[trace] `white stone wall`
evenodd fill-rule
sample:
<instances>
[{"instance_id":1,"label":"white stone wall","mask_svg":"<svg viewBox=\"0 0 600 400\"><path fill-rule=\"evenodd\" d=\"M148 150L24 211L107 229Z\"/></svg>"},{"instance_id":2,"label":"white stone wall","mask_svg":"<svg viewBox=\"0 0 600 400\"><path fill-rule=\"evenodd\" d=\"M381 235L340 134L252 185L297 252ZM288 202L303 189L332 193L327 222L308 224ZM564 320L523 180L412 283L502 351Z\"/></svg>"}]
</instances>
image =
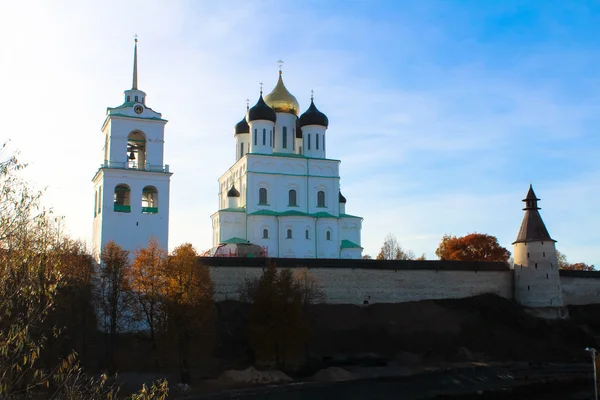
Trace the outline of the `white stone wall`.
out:
<instances>
[{"instance_id":1,"label":"white stone wall","mask_svg":"<svg viewBox=\"0 0 600 400\"><path fill-rule=\"evenodd\" d=\"M322 158L326 158L326 148L325 150L326 142L325 135L326 131L325 127L317 125L309 125L302 128L302 136L304 153L307 157ZM310 141L310 147L309 144L309 139Z\"/></svg>"},{"instance_id":2,"label":"white stone wall","mask_svg":"<svg viewBox=\"0 0 600 400\"><path fill-rule=\"evenodd\" d=\"M565 305L576 305L595 304L600 303L600 278L569 277L561 276L560 279L563 292L563 300Z\"/></svg>"},{"instance_id":3,"label":"white stone wall","mask_svg":"<svg viewBox=\"0 0 600 400\"><path fill-rule=\"evenodd\" d=\"M496 271L492 272L417 270L384 270L333 268L311 268L310 272L316 277L326 294L328 303L337 304L363 304L366 300L368 304L381 303L394 303L432 299L461 298L486 293L493 293L508 299L513 299L513 271ZM238 287L245 277L259 276L262 272L262 268L250 267L211 267L211 277L215 283L215 300L238 299Z\"/></svg>"},{"instance_id":4,"label":"white stone wall","mask_svg":"<svg viewBox=\"0 0 600 400\"><path fill-rule=\"evenodd\" d=\"M274 152L279 153L298 153L298 150L295 145L295 132L297 116L287 113L277 113L275 128L275 135ZM283 128L286 127L286 142L284 148L283 133Z\"/></svg>"},{"instance_id":5,"label":"white stone wall","mask_svg":"<svg viewBox=\"0 0 600 400\"><path fill-rule=\"evenodd\" d=\"M250 136L247 132L242 134L237 134L235 135L236 141L236 148L235 157L236 161L243 157L243 155L247 154L249 152L250 146L249 140Z\"/></svg>"},{"instance_id":6,"label":"white stone wall","mask_svg":"<svg viewBox=\"0 0 600 400\"><path fill-rule=\"evenodd\" d=\"M536 241L525 243L515 243L514 247L515 297L516 301L525 306L532 307L559 307L563 305L561 282L556 254L555 246L553 241Z\"/></svg>"},{"instance_id":7,"label":"white stone wall","mask_svg":"<svg viewBox=\"0 0 600 400\"><path fill-rule=\"evenodd\" d=\"M122 247L132 252L138 248L146 247L150 238L156 238L163 249L168 249L169 204L170 174L130 170L104 168L95 177L94 184L96 191L102 186L102 196L99 204L100 212L95 216L93 224L93 251L97 258L101 249L110 241L114 241ZM120 184L127 184L130 189L130 212L114 212L114 193L115 187ZM147 186L154 186L158 192L157 200L158 212L154 214L142 213L142 189Z\"/></svg>"},{"instance_id":8,"label":"white stone wall","mask_svg":"<svg viewBox=\"0 0 600 400\"><path fill-rule=\"evenodd\" d=\"M274 122L263 120L258 120L249 122L250 132L250 136L249 140L250 144L250 153L268 154L272 154L273 150L273 138Z\"/></svg>"},{"instance_id":9,"label":"white stone wall","mask_svg":"<svg viewBox=\"0 0 600 400\"><path fill-rule=\"evenodd\" d=\"M348 240L358 245L361 245L361 236L362 222L361 218L352 218L350 217L346 218L339 218L340 240Z\"/></svg>"}]
</instances>

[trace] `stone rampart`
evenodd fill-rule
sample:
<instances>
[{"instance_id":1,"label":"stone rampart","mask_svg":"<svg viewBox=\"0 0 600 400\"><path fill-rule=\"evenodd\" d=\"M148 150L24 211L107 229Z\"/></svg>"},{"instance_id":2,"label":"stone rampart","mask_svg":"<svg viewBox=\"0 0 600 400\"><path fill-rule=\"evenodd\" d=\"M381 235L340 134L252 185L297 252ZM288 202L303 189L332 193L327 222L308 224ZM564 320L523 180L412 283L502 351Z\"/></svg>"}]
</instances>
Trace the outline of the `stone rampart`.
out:
<instances>
[{"instance_id":1,"label":"stone rampart","mask_svg":"<svg viewBox=\"0 0 600 400\"><path fill-rule=\"evenodd\" d=\"M326 293L328 303L337 304L356 304L397 303L433 299L447 299L468 297L486 293L493 293L508 299L514 300L514 285L513 270L503 263L444 261L430 260L423 261L401 260L285 259L269 259L281 268L309 268ZM199 264L211 267L211 276L215 283L215 297L217 301L238 298L238 288L246 277L259 276L267 262L263 258L199 257ZM600 272L560 270L560 281L565 305L580 305L600 303Z\"/></svg>"},{"instance_id":2,"label":"stone rampart","mask_svg":"<svg viewBox=\"0 0 600 400\"><path fill-rule=\"evenodd\" d=\"M560 270L560 279L563 292L563 300L565 305L583 305L600 303L600 271L582 271Z\"/></svg>"},{"instance_id":3,"label":"stone rampart","mask_svg":"<svg viewBox=\"0 0 600 400\"><path fill-rule=\"evenodd\" d=\"M508 299L513 299L513 282L512 271L502 263L440 261L405 261L304 259L272 259L278 267L293 268L307 267L319 282L326 294L328 303L337 304L356 304L395 303L433 299L460 298L486 293L493 293ZM265 264L265 259L218 258L200 258L199 263L211 267L211 276L215 283L215 297L217 301L228 299L237 299L239 286L246 277L260 275Z\"/></svg>"}]
</instances>

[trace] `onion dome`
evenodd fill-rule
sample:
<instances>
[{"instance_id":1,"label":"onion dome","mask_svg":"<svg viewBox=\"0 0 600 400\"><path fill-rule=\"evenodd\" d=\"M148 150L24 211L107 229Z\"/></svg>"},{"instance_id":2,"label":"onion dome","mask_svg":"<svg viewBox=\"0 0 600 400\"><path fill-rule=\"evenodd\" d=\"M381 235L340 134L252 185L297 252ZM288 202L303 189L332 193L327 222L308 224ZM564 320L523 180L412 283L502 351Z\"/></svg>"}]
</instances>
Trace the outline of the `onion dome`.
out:
<instances>
[{"instance_id":1,"label":"onion dome","mask_svg":"<svg viewBox=\"0 0 600 400\"><path fill-rule=\"evenodd\" d=\"M299 119L296 119L296 130L295 128L296 134L296 138L301 139L302 139L302 131L300 125Z\"/></svg>"},{"instance_id":2,"label":"onion dome","mask_svg":"<svg viewBox=\"0 0 600 400\"><path fill-rule=\"evenodd\" d=\"M344 203L345 205L346 201L346 198L342 195L341 191L339 191L339 203Z\"/></svg>"},{"instance_id":3,"label":"onion dome","mask_svg":"<svg viewBox=\"0 0 600 400\"><path fill-rule=\"evenodd\" d=\"M288 113L292 114L297 116L300 108L297 100L287 89L284 84L282 80L282 73L283 72L279 71L279 76L278 81L275 87L272 92L265 97L266 102L275 112Z\"/></svg>"},{"instance_id":4,"label":"onion dome","mask_svg":"<svg viewBox=\"0 0 600 400\"><path fill-rule=\"evenodd\" d=\"M317 125L324 126L326 129L328 126L328 119L326 115L319 111L316 107L312 98L311 97L311 102L310 106L307 111L302 114L299 119L299 127L303 127L309 125Z\"/></svg>"},{"instance_id":5,"label":"onion dome","mask_svg":"<svg viewBox=\"0 0 600 400\"><path fill-rule=\"evenodd\" d=\"M247 122L251 122L257 120L267 120L276 123L276 114L274 110L265 103L262 96L262 90L259 99L255 105L249 109L246 118Z\"/></svg>"},{"instance_id":6,"label":"onion dome","mask_svg":"<svg viewBox=\"0 0 600 400\"><path fill-rule=\"evenodd\" d=\"M245 117L235 125L234 129L234 133L235 135L240 134L246 134L250 132L250 129Z\"/></svg>"},{"instance_id":7,"label":"onion dome","mask_svg":"<svg viewBox=\"0 0 600 400\"><path fill-rule=\"evenodd\" d=\"M239 192L235 187L234 184L229 191L227 193L227 197L240 197L240 193Z\"/></svg>"}]
</instances>

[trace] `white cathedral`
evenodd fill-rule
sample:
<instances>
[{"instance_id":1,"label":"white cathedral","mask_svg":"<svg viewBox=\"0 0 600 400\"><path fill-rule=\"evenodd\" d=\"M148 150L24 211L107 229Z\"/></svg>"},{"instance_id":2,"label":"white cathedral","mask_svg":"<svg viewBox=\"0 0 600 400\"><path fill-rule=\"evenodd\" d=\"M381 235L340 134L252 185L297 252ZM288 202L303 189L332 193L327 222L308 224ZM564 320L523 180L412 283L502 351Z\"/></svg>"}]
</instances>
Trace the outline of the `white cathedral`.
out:
<instances>
[{"instance_id":1,"label":"white cathedral","mask_svg":"<svg viewBox=\"0 0 600 400\"><path fill-rule=\"evenodd\" d=\"M300 109L297 99L286 89L279 70L279 79L273 91L263 99L261 90L258 102L247 110L245 117L234 128L236 161L219 180L219 210L212 215L213 239L212 254L300 258L362 258L361 238L362 218L347 214L345 208L346 200L340 191L339 160L326 159L326 132L329 122L327 116L317 109L312 98L309 108L298 118ZM101 129L104 136L103 161L93 178L94 192L93 250L96 257L110 240L131 251L147 246L148 240L154 237L164 249L168 249L169 193L171 172L163 160L165 119L146 105L146 94L137 86L137 38L134 44L133 88L125 91L123 105L108 109ZM247 249L261 249L258 253Z\"/></svg>"},{"instance_id":2,"label":"white cathedral","mask_svg":"<svg viewBox=\"0 0 600 400\"><path fill-rule=\"evenodd\" d=\"M262 88L257 103L247 110L245 117L234 127L236 161L219 179L219 210L212 215L213 237L213 248L217 254L220 247L234 248L233 254L248 244L258 246L263 256L290 258L362 258L361 238L362 218L345 213L346 200L340 191L339 160L326 158L326 133L329 122L327 116L316 108L313 97L307 110L298 118L300 107L297 100L285 87L280 69L277 83L273 91L263 98Z\"/></svg>"}]
</instances>

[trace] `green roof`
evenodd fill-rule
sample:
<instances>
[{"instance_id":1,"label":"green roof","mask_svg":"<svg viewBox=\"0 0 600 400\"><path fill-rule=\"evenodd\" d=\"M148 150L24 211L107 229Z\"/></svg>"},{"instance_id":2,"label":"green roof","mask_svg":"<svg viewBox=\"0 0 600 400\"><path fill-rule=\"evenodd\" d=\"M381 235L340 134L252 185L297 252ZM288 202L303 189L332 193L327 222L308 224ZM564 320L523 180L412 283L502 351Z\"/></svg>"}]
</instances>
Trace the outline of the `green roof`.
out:
<instances>
[{"instance_id":1,"label":"green roof","mask_svg":"<svg viewBox=\"0 0 600 400\"><path fill-rule=\"evenodd\" d=\"M247 240L241 238L235 237L233 237L222 242L222 243L227 244L238 244L242 243L244 244L248 244L251 243Z\"/></svg>"},{"instance_id":2,"label":"green roof","mask_svg":"<svg viewBox=\"0 0 600 400\"><path fill-rule=\"evenodd\" d=\"M342 249L353 248L357 248L362 249L362 247L356 244L351 241L347 240L343 240L342 239L340 248Z\"/></svg>"},{"instance_id":3,"label":"green roof","mask_svg":"<svg viewBox=\"0 0 600 400\"><path fill-rule=\"evenodd\" d=\"M116 107L107 107L107 110L112 110L124 108L131 107L135 104L137 104L134 102L126 102L121 105Z\"/></svg>"},{"instance_id":4,"label":"green roof","mask_svg":"<svg viewBox=\"0 0 600 400\"><path fill-rule=\"evenodd\" d=\"M310 215L310 216L318 218L339 218L335 216L326 212L317 212L319 213L311 214Z\"/></svg>"},{"instance_id":5,"label":"green roof","mask_svg":"<svg viewBox=\"0 0 600 400\"><path fill-rule=\"evenodd\" d=\"M362 219L362 217L352 215L348 214L340 214L340 218L358 218Z\"/></svg>"},{"instance_id":6,"label":"green roof","mask_svg":"<svg viewBox=\"0 0 600 400\"><path fill-rule=\"evenodd\" d=\"M133 116L122 114L116 114L112 113L108 115L110 116L114 116L130 118L141 119L145 120L149 120L168 121L161 118L155 117L141 117Z\"/></svg>"},{"instance_id":7,"label":"green roof","mask_svg":"<svg viewBox=\"0 0 600 400\"><path fill-rule=\"evenodd\" d=\"M281 213L276 212L269 210L261 210L248 214L251 215L260 215L277 216L281 214Z\"/></svg>"}]
</instances>

